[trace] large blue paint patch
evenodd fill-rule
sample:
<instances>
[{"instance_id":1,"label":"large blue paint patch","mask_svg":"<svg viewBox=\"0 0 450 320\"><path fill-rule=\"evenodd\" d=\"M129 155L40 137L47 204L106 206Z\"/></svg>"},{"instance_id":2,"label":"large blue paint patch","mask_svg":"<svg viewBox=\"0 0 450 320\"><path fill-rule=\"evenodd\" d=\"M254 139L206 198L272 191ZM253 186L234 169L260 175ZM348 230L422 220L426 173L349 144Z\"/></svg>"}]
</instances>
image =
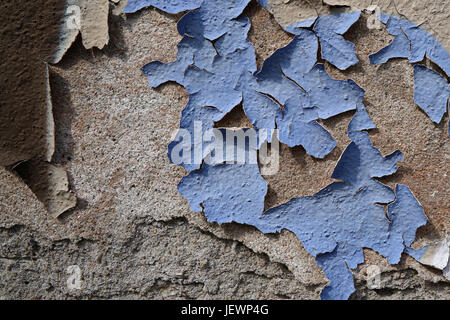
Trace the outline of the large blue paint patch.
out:
<instances>
[{"instance_id":1,"label":"large blue paint patch","mask_svg":"<svg viewBox=\"0 0 450 320\"><path fill-rule=\"evenodd\" d=\"M267 184L262 177L257 164L206 163L202 161L209 156L211 142L184 140L181 132L169 146L169 158L180 143L193 150L201 150L197 163L191 154L182 165L189 173L179 184L179 192L188 200L193 211L203 212L208 220L219 224L233 222L254 226L264 233L275 233L285 229L292 231L302 242L308 252L314 256L331 283L321 293L322 299L347 299L355 289L351 270L364 262L363 248L371 248L387 258L390 264L398 263L402 253L414 242L416 230L427 222L422 208L407 186L397 185L395 191L375 180L397 172L397 162L403 158L399 151L385 157L373 146L366 131L375 127L363 104L364 90L351 80L333 80L317 60L320 43L321 57L343 71L358 62L353 44L341 37L360 18L360 12L321 17L297 23L285 29L296 36L287 46L278 50L266 60L260 70L256 66L255 50L247 38L251 21L242 13L250 0L210 0L185 2L181 1L165 2L154 0L129 1L126 12L132 12L150 5L170 13L196 9L186 14L178 23L178 31L183 37L178 46L177 61L167 64L152 62L142 68L153 88L172 80L184 87L189 95L189 101L182 114L180 128L194 135L196 130L203 134L241 102L245 113L256 129L279 129L279 141L289 146L303 146L308 154L317 158L325 158L337 145L330 133L317 122L351 110L357 111L348 128L352 143L346 148L331 177L338 180L312 196L298 198L264 212L264 200L267 193ZM395 39L388 47L370 57L373 64L383 63L392 58L407 58L413 63L422 61L425 55L449 74L449 55L432 36L418 27L400 18L383 15L381 19ZM428 114L432 121L440 122L445 112L449 95L448 83L443 76L420 65L415 65L415 102ZM258 1L265 7L266 1Z\"/></svg>"}]
</instances>

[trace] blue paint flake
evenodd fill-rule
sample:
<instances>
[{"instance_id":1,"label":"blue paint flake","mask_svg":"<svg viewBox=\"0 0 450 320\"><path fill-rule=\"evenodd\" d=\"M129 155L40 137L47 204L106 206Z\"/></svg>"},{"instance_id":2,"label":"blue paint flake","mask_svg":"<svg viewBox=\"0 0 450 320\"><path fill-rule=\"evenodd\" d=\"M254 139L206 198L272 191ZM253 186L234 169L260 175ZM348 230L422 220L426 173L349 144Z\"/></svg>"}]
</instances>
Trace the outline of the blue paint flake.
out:
<instances>
[{"instance_id":1,"label":"blue paint flake","mask_svg":"<svg viewBox=\"0 0 450 320\"><path fill-rule=\"evenodd\" d=\"M133 13L141 9L146 7L151 6L155 7L165 12L172 14L176 14L184 11L193 10L199 8L204 0L188 0L190 1L182 0L169 0L171 1L163 0L128 0L126 8L124 9L124 13Z\"/></svg>"},{"instance_id":2,"label":"blue paint flake","mask_svg":"<svg viewBox=\"0 0 450 320\"><path fill-rule=\"evenodd\" d=\"M217 39L227 32L230 27L228 22L240 16L250 1L251 0L229 0L225 1L221 0L206 0L198 10L187 13L178 23L178 30L181 36L188 35L195 37L201 36L212 41Z\"/></svg>"},{"instance_id":3,"label":"blue paint flake","mask_svg":"<svg viewBox=\"0 0 450 320\"><path fill-rule=\"evenodd\" d=\"M295 35L305 32L303 28L308 28L313 27L313 30L319 39L321 46L321 52L322 58L329 62L341 70L345 70L359 62L355 52L355 45L352 43L344 39L343 35L359 20L361 13L359 10L354 12L337 14L320 17L316 17L295 23L284 28L285 31Z\"/></svg>"},{"instance_id":4,"label":"blue paint flake","mask_svg":"<svg viewBox=\"0 0 450 320\"><path fill-rule=\"evenodd\" d=\"M384 158L372 144L368 134L363 131L375 128L363 104L364 90L351 80L334 80L327 74L323 64L316 63L320 43L323 58L343 71L358 62L353 44L341 37L361 16L358 12L315 18L291 25L285 29L296 36L286 47L278 50L265 61L261 70L257 69L254 49L247 37L251 22L242 13L250 0L172 2L161 9L158 1L135 1L128 2L127 11L150 5L170 13L188 10L189 5L199 10L188 12L178 23L178 31L183 37L178 46L177 61L169 63L151 62L142 68L153 88L170 81L183 85L189 95L189 101L182 113L179 133L169 146L169 157L176 156L185 159L181 164L189 173L178 185L179 193L188 200L192 211L204 213L208 221L220 224L234 222L254 226L264 233L275 233L285 229L295 233L331 282L321 293L322 299L347 299L355 289L351 270L364 262L363 248L371 248L387 258L390 264L398 263L402 254L414 241L416 230L427 221L421 206L406 185L397 185L395 191L375 179L396 173L402 154L398 151ZM190 138L199 134L200 138L239 103L256 130L279 129L279 140L291 147L301 145L307 153L317 158L323 158L335 148L336 142L327 130L317 122L351 110L356 112L347 129L352 142L345 150L332 175L336 181L314 195L297 198L264 212L264 202L268 188L257 164L216 161L217 150L213 148L229 129L220 129L221 137L214 135L209 142ZM371 63L382 63L393 57L404 57L416 62L426 54L445 70L448 63L438 43L424 34L421 29L400 19L383 15L382 20L396 37L391 45L371 57ZM416 103L436 121L442 117L442 106L448 86L442 77L418 65L415 69L416 83ZM441 90L431 89L424 91L422 82L439 83ZM245 146L245 153L258 149L263 141L259 140L255 145ZM266 0L258 0L262 6L267 7Z\"/></svg>"},{"instance_id":5,"label":"blue paint flake","mask_svg":"<svg viewBox=\"0 0 450 320\"><path fill-rule=\"evenodd\" d=\"M414 65L414 81L415 85L414 94L414 101L430 118L434 123L440 123L447 109L447 105L450 95L450 87L445 78L440 74L421 65Z\"/></svg>"},{"instance_id":6,"label":"blue paint flake","mask_svg":"<svg viewBox=\"0 0 450 320\"><path fill-rule=\"evenodd\" d=\"M341 70L345 70L359 61L355 53L355 45L352 43L344 39L342 35L355 23L359 20L361 14L360 10L355 12L324 16L319 18L315 24L313 29L319 37L321 45L322 57L329 62Z\"/></svg>"},{"instance_id":7,"label":"blue paint flake","mask_svg":"<svg viewBox=\"0 0 450 320\"><path fill-rule=\"evenodd\" d=\"M354 117L353 118L350 122L348 128L348 132L362 131L366 130L375 129L376 127L370 118L364 105L362 103L358 105L357 106L357 110Z\"/></svg>"}]
</instances>

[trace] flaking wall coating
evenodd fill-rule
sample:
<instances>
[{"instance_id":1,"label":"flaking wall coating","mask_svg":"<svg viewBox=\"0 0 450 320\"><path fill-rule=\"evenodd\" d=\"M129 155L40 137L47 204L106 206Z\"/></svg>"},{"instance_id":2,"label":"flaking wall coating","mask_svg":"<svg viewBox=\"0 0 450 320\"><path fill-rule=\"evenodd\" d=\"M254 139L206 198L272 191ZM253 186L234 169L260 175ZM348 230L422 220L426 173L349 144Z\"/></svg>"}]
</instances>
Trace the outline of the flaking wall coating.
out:
<instances>
[{"instance_id":1,"label":"flaking wall coating","mask_svg":"<svg viewBox=\"0 0 450 320\"><path fill-rule=\"evenodd\" d=\"M234 225L221 227L207 224L201 215L190 214L183 200L177 195L176 184L183 175L182 171L169 164L165 154L171 131L177 127L180 113L186 102L183 91L170 84L156 91L148 88L138 69L150 60L174 61L177 38L174 18L150 10L128 17L126 22L120 18L113 21L117 38L116 46L106 48L105 53L96 52L95 59L77 44L70 52L62 64L52 69L56 89L54 100L63 102L59 111L73 114L71 124L57 128L64 146L73 145L72 150L56 152L69 170L77 193L83 201L76 211L64 217L56 226L55 238L64 237L63 228L74 242L82 238L101 243L102 249L106 249L105 241L119 247L117 240L129 232L133 233L133 217L142 215L167 220L174 216L186 215L188 222L223 238L235 238L256 252L266 252L271 260L284 262L299 281L317 294L326 282L312 259L290 233L284 232L278 236L264 236L251 228ZM424 206L432 224L422 231L423 240L448 234L448 201L445 196L448 189L445 178L448 161L448 138L442 134L446 126L435 126L412 102L412 70L408 63L395 61L374 74L376 69L363 60L360 66L346 72L368 91L367 99L373 99L374 104L367 106L370 116L380 129L370 137L385 155L398 148L404 152L406 160L399 169L412 168L393 180L411 187ZM282 171L276 176L267 178L273 189L268 200L268 206L288 201L291 197L314 193L330 182L328 178L340 154L347 143L346 127L351 115L343 115L339 121L324 121L339 143L340 150L327 159L320 161L307 157L302 149L282 151ZM410 278L391 291L393 297L402 297L401 290L418 281L420 289L413 291L404 290L405 295L420 296L419 292L428 292L431 282L436 282L443 296L448 295L448 287L435 275L422 271L426 270L405 256L399 269L410 265L419 270L420 274ZM283 39L289 40L263 10L251 8L249 12L253 25L250 36L260 55L269 54L261 44L272 39L271 33L256 28L257 24L267 25ZM346 38L355 37L357 49L365 53L360 59L386 45L390 38L380 31L368 31L360 21ZM124 288L128 285L113 271L111 278L116 280L115 288ZM367 40L377 39L380 46L367 48ZM355 295L361 297L376 294L362 289ZM327 64L327 71L336 76L345 77ZM147 274L143 271L137 290L143 292L142 284ZM366 78L383 76L384 70L384 78L365 84ZM368 253L367 264L381 259ZM141 38L140 33L157 39L152 43ZM242 296L248 297L260 291L254 288ZM84 264L81 269L89 274L94 270ZM382 266L388 274L398 267ZM426 147L431 148L431 154L419 152ZM306 289L297 287L297 294L307 293ZM202 296L206 286L197 291L197 296ZM381 84L389 83L393 88L386 89ZM50 252L57 259L68 258ZM121 52L119 47L128 47L128 52ZM195 292L186 281L187 291ZM390 79L393 75L399 77L400 82ZM273 49L286 45L280 41ZM60 270L60 280L64 279L64 270ZM115 289L121 296L127 291ZM65 118L55 111L55 118ZM31 196L29 205L36 208ZM57 287L62 281L52 280ZM83 297L89 297L89 290L85 292ZM103 95L93 94L100 89ZM111 98L111 89L117 94ZM219 241L212 236L210 242ZM385 96L393 95L395 101ZM69 255L76 256L77 249ZM144 231L145 235L151 238L151 234ZM415 273L407 268L407 274ZM21 256L12 254L5 257ZM209 277L207 272L201 276Z\"/></svg>"}]
</instances>

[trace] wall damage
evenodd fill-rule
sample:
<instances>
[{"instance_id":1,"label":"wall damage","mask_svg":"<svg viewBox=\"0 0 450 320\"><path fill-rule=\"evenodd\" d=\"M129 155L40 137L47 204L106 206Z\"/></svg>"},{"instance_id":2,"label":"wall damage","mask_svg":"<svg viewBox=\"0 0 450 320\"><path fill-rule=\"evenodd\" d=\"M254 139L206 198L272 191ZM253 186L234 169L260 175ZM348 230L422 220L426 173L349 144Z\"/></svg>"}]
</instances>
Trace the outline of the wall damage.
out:
<instances>
[{"instance_id":1,"label":"wall damage","mask_svg":"<svg viewBox=\"0 0 450 320\"><path fill-rule=\"evenodd\" d=\"M400 184L395 188L386 187L375 179L394 174L400 153L385 157L373 146L365 130L376 128L365 107L364 90L352 80L335 80L317 56L320 51L322 58L342 70L349 69L358 62L353 44L342 36L360 17L361 12L349 13L350 9L341 8L333 16L317 15L322 11L310 5L314 0L301 2L311 9L311 16L305 16L306 22L298 18L284 28L296 37L285 47L280 49L266 60L261 70L256 67L254 48L247 38L251 23L242 13L249 1L236 1L236 11L224 17L219 14L224 11L220 4L202 7L194 14L189 13L180 22L179 31L183 38L178 47L177 61L167 64L153 62L142 68L153 87L169 81L174 81L184 86L190 96L179 126L195 131L195 120L202 120L206 125L202 130L213 127L240 103L254 128L279 129L282 142L289 147L302 146L314 158L324 158L335 150L337 143L322 121L350 111L356 112L348 127L349 136L353 141L347 148L335 169L333 177L340 180L309 197L300 197L264 212L264 200L268 192L268 184L256 165L243 165L207 164L201 162L210 156L207 145L198 165L183 165L189 173L179 184L179 191L189 202L193 211L203 211L208 221L223 224L233 221L254 226L268 234L279 232L284 229L294 232L325 273L331 284L322 291L322 298L345 299L354 291L355 286L351 270L364 261L363 248L371 248L388 258L390 263L397 263L404 249L422 263L440 269L448 276L448 266L441 268L445 260L445 243L427 248L417 254L409 248L414 240L417 228L426 222L423 209L408 187ZM75 205L76 199L69 190L67 174L58 164L50 163L54 138L53 119L49 85L43 87L47 98L44 110L45 128L46 154L50 156L13 163L14 170L24 172L31 165L32 171L22 176L54 218ZM448 81L439 69L435 71L415 64L415 101L436 124L442 120L448 100ZM82 32L85 47L104 47L108 42L107 17L103 1L88 12L98 12L101 19L89 22L96 25L91 31ZM173 14L199 8L202 3L190 4L191 9L181 2L172 2L169 7L161 1L129 1L128 11L133 12L150 5ZM59 48L54 62L59 61L78 34L77 30L60 37ZM137 235L130 235L137 247L152 247L151 241L146 242ZM252 245L256 248L269 247L278 239L267 237L267 243ZM354 221L359 221L366 232L345 232L355 227ZM113 1L114 12L119 13L125 1ZM246 233L232 235L251 246ZM346 6L345 1L328 1L331 5ZM317 212L322 213L320 222L310 223L316 218ZM181 140L178 136L169 147L169 151ZM272 1L259 1L267 9ZM430 81L437 85L425 87L423 83ZM332 50L338 45L341 55ZM360 213L363 209L371 214L366 216ZM165 229L166 223L154 224ZM305 227L299 229L299 220ZM421 51L428 52L426 47L421 47ZM337 222L334 212L339 212ZM201 28L204 20L207 28ZM290 10L299 17L298 11ZM292 263L301 263L292 258ZM120 198L126 197L128 190Z\"/></svg>"},{"instance_id":2,"label":"wall damage","mask_svg":"<svg viewBox=\"0 0 450 320\"><path fill-rule=\"evenodd\" d=\"M204 2L197 11L189 12L178 22L178 31L183 38L178 47L178 61L167 64L152 62L143 68L151 86L156 87L165 82L174 81L185 87L190 97L181 119L180 127L194 133L196 121L201 121L203 133L240 103L252 124L258 129L279 129L281 142L291 147L301 145L307 153L317 158L323 158L333 150L337 143L315 120L329 118L350 110L358 110L349 126L349 136L353 141L346 150L337 165L332 177L339 180L311 197L298 198L262 214L267 187L255 165L204 164L187 161L181 164L190 174L179 183L179 191L190 203L192 211L203 211L208 221L222 223L235 222L254 226L266 234L287 229L293 231L326 274L331 283L322 292L323 299L347 299L354 290L352 274L347 268L355 268L364 261L362 247L371 248L386 257L391 264L397 264L403 251L413 243L417 229L427 223L422 207L406 185L397 185L395 192L373 179L393 174L397 171L396 162L402 159L399 151L383 159L378 150L373 147L365 130L375 128L363 105L364 90L350 80L338 81L328 76L323 66L317 63L317 53L320 41L322 58L344 71L358 62L353 44L341 37L360 17L360 11L318 17L285 26L285 30L297 35L289 45L277 51L265 61L261 70L257 70L254 49L247 39L249 20L241 13L249 1L235 1L231 10L227 10L228 4L213 0ZM402 32L405 21L394 17L383 15L381 21L388 24L388 32L399 37L387 48L371 56L371 64L385 63L391 57L408 57L412 63L422 61L426 54L433 61L445 69L450 58L447 51L428 33L414 25L408 25L408 33ZM444 115L441 105L448 100L448 89L444 86L444 93L437 89L440 118ZM169 156L177 144L186 142L178 135L169 147ZM416 65L416 87L420 87L422 69ZM427 109L420 100L424 95L418 89L416 93L417 102L423 109ZM203 141L193 142L192 149L204 150ZM402 35L408 42L408 55L404 52L406 47L401 40ZM262 2L263 7L270 9L270 3ZM208 157L209 151L202 152L202 158ZM388 216L381 205L387 206ZM152 5L151 1L144 1L145 5ZM342 211L342 219L335 215ZM242 180L235 185L236 177Z\"/></svg>"}]
</instances>

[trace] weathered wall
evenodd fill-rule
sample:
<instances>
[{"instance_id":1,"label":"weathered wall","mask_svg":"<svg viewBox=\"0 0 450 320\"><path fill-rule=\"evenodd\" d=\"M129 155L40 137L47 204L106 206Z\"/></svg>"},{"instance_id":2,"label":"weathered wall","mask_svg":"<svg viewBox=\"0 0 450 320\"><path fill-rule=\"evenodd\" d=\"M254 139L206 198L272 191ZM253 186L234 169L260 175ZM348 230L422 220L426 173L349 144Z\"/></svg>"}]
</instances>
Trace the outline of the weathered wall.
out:
<instances>
[{"instance_id":1,"label":"weathered wall","mask_svg":"<svg viewBox=\"0 0 450 320\"><path fill-rule=\"evenodd\" d=\"M254 228L233 224L220 226L207 223L202 215L190 212L187 203L177 192L177 184L186 172L168 161L167 148L187 100L187 95L179 86L171 84L152 90L139 68L153 60L174 61L179 37L176 28L177 18L152 9L125 16L110 16L109 44L102 50L86 51L79 38L59 64L50 67L50 75L56 141L53 162L62 165L69 173L71 185L78 198L78 206L57 219L51 218L32 192L12 173L4 169L0 170L0 298L318 298L326 279L294 235L285 231L278 235L263 235ZM399 148L405 157L397 174L383 182L391 186L398 182L408 185L422 204L430 221L419 233L417 245L449 235L449 181L448 177L450 143L447 134L448 114L442 124L435 126L413 102L413 69L407 61L395 60L379 67L369 65L368 55L385 46L392 38L383 30L369 30L362 19L345 37L355 43L360 63L344 73L327 64L327 71L337 79L352 78L366 90L366 108L378 128L370 134L374 143L385 155ZM434 299L450 297L450 286L437 271L422 266L410 257L404 256L399 266L389 266L383 257L367 250L366 263L355 271L357 291L352 298ZM306 155L302 148L282 148L280 173L266 178L270 186L266 207L271 207L299 196L313 194L331 182L331 173L348 141L346 129L353 113L322 122L340 144L325 160L316 160ZM256 49L260 63L276 49L286 45L290 39L268 12L253 4L246 10L252 22L250 38ZM367 288L364 277L368 265L378 265L382 272L382 288L373 291ZM72 265L79 265L83 281L81 290L69 290L67 268ZM238 107L219 125L238 126L247 123ZM444 21L449 19L448 12L438 13Z\"/></svg>"}]
</instances>

